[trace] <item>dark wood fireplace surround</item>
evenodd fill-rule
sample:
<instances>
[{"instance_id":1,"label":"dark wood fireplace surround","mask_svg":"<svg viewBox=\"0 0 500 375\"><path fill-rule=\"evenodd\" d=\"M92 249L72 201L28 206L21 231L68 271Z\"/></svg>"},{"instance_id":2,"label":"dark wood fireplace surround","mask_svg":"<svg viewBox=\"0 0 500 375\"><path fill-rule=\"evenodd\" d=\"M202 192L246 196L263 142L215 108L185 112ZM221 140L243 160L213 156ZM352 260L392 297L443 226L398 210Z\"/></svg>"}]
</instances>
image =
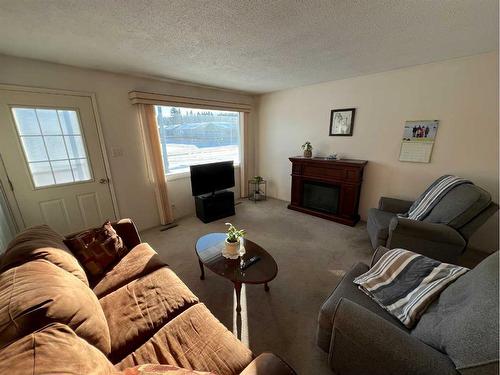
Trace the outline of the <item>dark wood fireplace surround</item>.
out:
<instances>
[{"instance_id":1,"label":"dark wood fireplace surround","mask_svg":"<svg viewBox=\"0 0 500 375\"><path fill-rule=\"evenodd\" d=\"M361 160L334 160L323 158L307 158L298 156L289 158L292 163L292 175L291 202L287 208L302 212L344 224L354 226L359 220L358 207L364 168L368 161ZM328 185L337 186L339 189L339 199L337 212L334 214L304 207L303 202L304 182L317 182Z\"/></svg>"}]
</instances>

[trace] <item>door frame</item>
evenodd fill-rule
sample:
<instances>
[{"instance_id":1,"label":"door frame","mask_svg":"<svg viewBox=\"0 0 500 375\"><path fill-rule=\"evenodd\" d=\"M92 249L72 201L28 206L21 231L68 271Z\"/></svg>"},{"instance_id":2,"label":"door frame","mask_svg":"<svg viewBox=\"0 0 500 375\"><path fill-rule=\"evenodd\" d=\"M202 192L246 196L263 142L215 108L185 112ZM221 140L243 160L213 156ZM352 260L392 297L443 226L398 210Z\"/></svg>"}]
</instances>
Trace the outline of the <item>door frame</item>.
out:
<instances>
[{"instance_id":1,"label":"door frame","mask_svg":"<svg viewBox=\"0 0 500 375\"><path fill-rule=\"evenodd\" d=\"M5 202L7 205L7 209L9 217L13 224L15 232L18 233L21 229L26 227L26 226L13 191L11 188L11 182L7 174L3 159L0 153L0 192L4 197Z\"/></svg>"},{"instance_id":2,"label":"door frame","mask_svg":"<svg viewBox=\"0 0 500 375\"><path fill-rule=\"evenodd\" d=\"M96 125L99 143L100 148L104 164L105 172L108 179L108 186L110 193L112 206L116 219L120 218L119 209L108 157L105 145L105 141L98 109L96 94L92 92L66 90L60 89L54 89L16 85L0 84L0 91L7 91L27 92L32 93L82 97L89 98L91 103L92 112ZM0 184L5 178L7 183L3 185L7 197L7 201L13 217L18 228L25 228L26 226L20 212L16 196L14 191L6 186L10 181L8 176L8 172L2 165L3 173L0 173Z\"/></svg>"}]
</instances>

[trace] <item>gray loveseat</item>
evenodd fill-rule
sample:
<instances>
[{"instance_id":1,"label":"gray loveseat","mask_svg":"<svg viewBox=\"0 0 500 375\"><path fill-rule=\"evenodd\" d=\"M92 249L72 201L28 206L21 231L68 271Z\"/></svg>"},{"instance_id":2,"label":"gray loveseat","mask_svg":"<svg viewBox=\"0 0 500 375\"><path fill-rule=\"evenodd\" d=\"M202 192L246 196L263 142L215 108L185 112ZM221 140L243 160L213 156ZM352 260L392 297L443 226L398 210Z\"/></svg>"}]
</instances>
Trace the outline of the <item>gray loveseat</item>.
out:
<instances>
[{"instance_id":1,"label":"gray loveseat","mask_svg":"<svg viewBox=\"0 0 500 375\"><path fill-rule=\"evenodd\" d=\"M338 375L388 375L392 374L419 375L489 375L498 374L498 337L499 333L498 316L499 312L498 303L498 251L488 257L476 267L447 287L429 307L415 327L410 331L373 301L353 284L353 279L367 271L369 266L359 262L346 275L323 305L319 314L317 332L317 343L321 349L328 353L328 361L333 372ZM379 246L371 263L373 265L388 249Z\"/></svg>"},{"instance_id":2,"label":"gray loveseat","mask_svg":"<svg viewBox=\"0 0 500 375\"><path fill-rule=\"evenodd\" d=\"M492 202L490 194L478 186L471 184L463 184L449 191L422 221L412 220L396 216L406 212L414 202L404 200L382 197L379 202L379 207L368 209L367 228L373 249L382 246L389 248L402 248L414 251L447 263L456 263L459 256L463 253L472 234L491 216L498 210L498 205Z\"/></svg>"}]
</instances>

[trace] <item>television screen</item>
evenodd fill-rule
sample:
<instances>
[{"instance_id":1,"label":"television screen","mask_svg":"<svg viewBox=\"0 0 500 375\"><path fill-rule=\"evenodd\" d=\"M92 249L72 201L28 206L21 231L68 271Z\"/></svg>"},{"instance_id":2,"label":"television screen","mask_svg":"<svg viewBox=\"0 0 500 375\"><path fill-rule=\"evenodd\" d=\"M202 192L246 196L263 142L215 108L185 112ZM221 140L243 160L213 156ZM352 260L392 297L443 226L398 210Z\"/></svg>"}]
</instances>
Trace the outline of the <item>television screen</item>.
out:
<instances>
[{"instance_id":1,"label":"television screen","mask_svg":"<svg viewBox=\"0 0 500 375\"><path fill-rule=\"evenodd\" d=\"M235 185L233 161L225 161L223 162L219 162L207 164L190 166L191 180L192 195L196 196L208 193L213 193L217 191L229 188Z\"/></svg>"}]
</instances>

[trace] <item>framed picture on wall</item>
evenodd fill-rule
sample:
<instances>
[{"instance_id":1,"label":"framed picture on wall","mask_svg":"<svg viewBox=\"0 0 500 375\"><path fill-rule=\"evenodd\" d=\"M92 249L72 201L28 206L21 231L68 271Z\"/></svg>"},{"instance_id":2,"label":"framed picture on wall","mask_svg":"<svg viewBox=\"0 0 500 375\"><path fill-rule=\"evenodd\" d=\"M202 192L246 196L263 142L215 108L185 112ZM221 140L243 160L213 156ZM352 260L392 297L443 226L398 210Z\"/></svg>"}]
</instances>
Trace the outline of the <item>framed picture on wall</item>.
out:
<instances>
[{"instance_id":1,"label":"framed picture on wall","mask_svg":"<svg viewBox=\"0 0 500 375\"><path fill-rule=\"evenodd\" d=\"M356 108L349 108L345 109L337 109L331 110L330 123L330 127L329 136L352 136L353 132L353 128L355 113Z\"/></svg>"}]
</instances>

